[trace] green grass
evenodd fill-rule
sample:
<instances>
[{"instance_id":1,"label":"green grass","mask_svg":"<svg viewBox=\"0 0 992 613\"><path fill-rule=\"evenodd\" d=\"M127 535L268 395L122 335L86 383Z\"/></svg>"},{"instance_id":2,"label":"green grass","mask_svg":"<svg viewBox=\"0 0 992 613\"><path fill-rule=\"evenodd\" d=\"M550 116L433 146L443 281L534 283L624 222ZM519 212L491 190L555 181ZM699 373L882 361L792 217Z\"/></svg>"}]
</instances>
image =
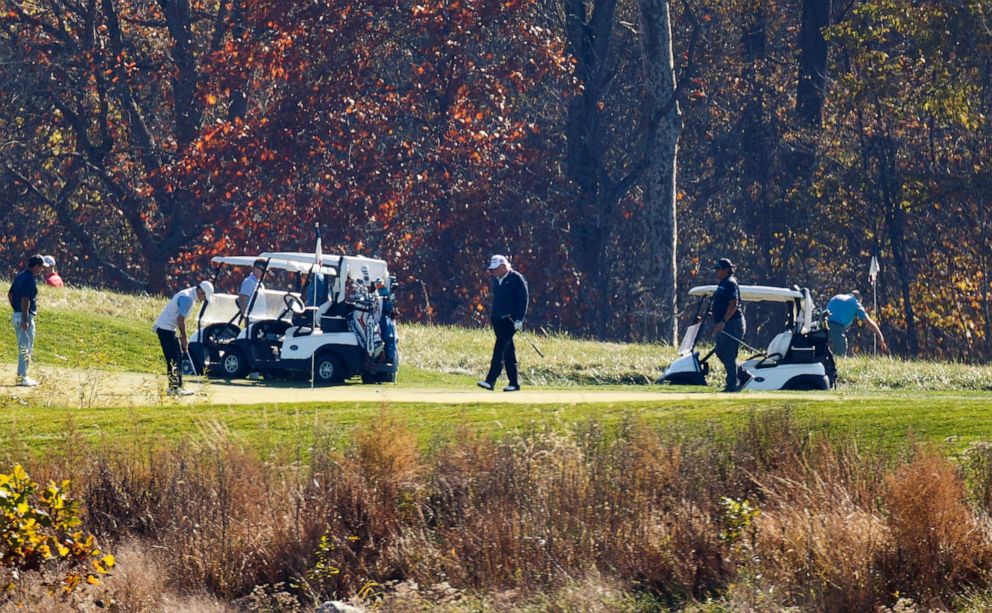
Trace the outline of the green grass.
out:
<instances>
[{"instance_id":1,"label":"green grass","mask_svg":"<svg viewBox=\"0 0 992 613\"><path fill-rule=\"evenodd\" d=\"M269 406L231 406L173 405L166 407L87 408L57 410L8 400L0 405L0 448L32 456L65 446L58 441L73 439L95 447L115 447L124 439L150 447L184 439L207 444L220 432L266 454L305 449L319 440L330 438L344 444L355 427L375 422L386 409L414 429L423 447L449 436L460 425L494 436L531 429L566 429L592 421L609 430L624 420L637 419L652 425L691 434L719 435L715 428L735 427L754 411L787 410L809 423L811 428L837 434L853 434L867 444L894 447L906 442L908 436L939 443L949 438L954 449L992 438L992 417L987 396L979 394L931 394L921 402L908 402L905 397L840 397L831 400L753 399L737 396L706 397L648 402L525 405L513 404L457 405L448 404L396 403L387 407L374 403L333 403Z\"/></svg>"},{"instance_id":2,"label":"green grass","mask_svg":"<svg viewBox=\"0 0 992 613\"><path fill-rule=\"evenodd\" d=\"M43 287L40 291L36 361L65 366L123 371L160 372L161 352L151 326L165 302L163 297L121 294L85 288L67 288L59 290ZM608 343L576 339L564 334L543 335L526 332L518 337L517 348L523 380L529 385L553 387L641 385L653 381L676 355L673 347L642 343ZM422 386L457 386L469 384L486 372L492 347L492 335L489 330L401 323L399 329L403 365L399 377L399 385ZM992 366L860 357L839 360L841 390L892 390L917 391L992 390ZM0 324L0 359L9 363L17 358L12 326ZM545 356L540 356L531 345L535 344ZM0 291L6 293L7 284L0 284ZM714 372L720 368L713 358Z\"/></svg>"},{"instance_id":3,"label":"green grass","mask_svg":"<svg viewBox=\"0 0 992 613\"><path fill-rule=\"evenodd\" d=\"M39 300L41 307L36 355L37 362L79 367L148 372L158 372L161 359L157 339L149 328L166 300L155 296L122 294L86 288L53 289L42 286ZM608 343L574 339L565 334L545 335L526 333L518 337L518 352L524 377L530 385L557 387L641 384L652 380L675 355L673 349L663 345ZM462 385L476 379L486 368L493 338L488 330L401 323L400 332L404 366L400 375L401 383L413 385ZM941 390L992 390L992 369L986 366L864 358L840 360L842 389ZM12 363L16 353L11 325L0 326L0 358ZM530 343L535 343L545 356L540 357ZM0 291L6 291L6 284L0 283Z\"/></svg>"},{"instance_id":4,"label":"green grass","mask_svg":"<svg viewBox=\"0 0 992 613\"><path fill-rule=\"evenodd\" d=\"M992 416L987 415L992 368L986 366L858 357L839 361L840 385L829 400L792 400L703 395L698 399L617 404L535 405L396 405L389 407L416 429L423 444L450 433L458 423L493 433L536 427L564 427L594 419L608 427L631 415L652 423L704 430L714 424L733 424L750 411L788 408L826 428L857 433L862 438L888 445L905 439L908 432L932 441L957 436L956 445L992 438ZM123 437L152 443L190 437L205 441L219 429L260 450L297 448L321 435L345 438L352 427L377 415L379 404L327 404L292 407L175 405L141 408L56 408L39 399L31 404L0 393L0 444L37 455L68 435L95 445L112 445ZM36 361L62 366L157 373L161 368L161 352L150 326L165 301L160 297L126 295L83 288L41 289ZM525 334L517 346L525 383L546 388L642 388L638 385L654 379L674 356L673 348L649 344L600 343L558 335ZM487 367L493 335L487 330L401 323L400 331L403 360L398 386L470 388ZM16 358L12 326L0 324L0 359L10 364ZM540 357L529 343L536 343L546 357Z\"/></svg>"}]
</instances>

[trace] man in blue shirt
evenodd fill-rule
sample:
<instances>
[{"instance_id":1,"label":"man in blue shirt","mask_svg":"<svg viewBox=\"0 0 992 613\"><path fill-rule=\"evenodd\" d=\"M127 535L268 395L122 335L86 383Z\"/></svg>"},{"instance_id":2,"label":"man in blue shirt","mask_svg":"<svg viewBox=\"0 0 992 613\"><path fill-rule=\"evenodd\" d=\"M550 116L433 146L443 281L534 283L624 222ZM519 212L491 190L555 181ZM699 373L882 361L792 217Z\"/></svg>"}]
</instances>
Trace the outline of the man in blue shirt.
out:
<instances>
[{"instance_id":1,"label":"man in blue shirt","mask_svg":"<svg viewBox=\"0 0 992 613\"><path fill-rule=\"evenodd\" d=\"M716 347L716 354L726 369L725 392L735 392L739 390L737 376L738 369L736 360L746 328L744 317L740 308L741 298L738 283L734 276L735 268L732 262L726 258L720 258L713 267L715 271L719 284L712 298L711 312L713 316Z\"/></svg>"},{"instance_id":2,"label":"man in blue shirt","mask_svg":"<svg viewBox=\"0 0 992 613\"><path fill-rule=\"evenodd\" d=\"M16 275L8 292L8 300L14 312L12 320L18 344L17 386L34 387L39 383L28 376L28 369L31 361L36 332L34 319L37 312L36 298L38 293L36 279L41 276L44 269L44 262L42 256L36 255L30 258L26 269Z\"/></svg>"},{"instance_id":3,"label":"man in blue shirt","mask_svg":"<svg viewBox=\"0 0 992 613\"><path fill-rule=\"evenodd\" d=\"M329 300L328 287L323 273L318 272L314 273L307 273L304 280L303 287L301 292L305 306L319 308Z\"/></svg>"},{"instance_id":4,"label":"man in blue shirt","mask_svg":"<svg viewBox=\"0 0 992 613\"><path fill-rule=\"evenodd\" d=\"M861 293L855 290L848 294L838 294L831 298L827 305L829 333L833 355L846 356L848 346L846 332L851 325L858 319L863 320L878 338L880 346L883 352L888 352L888 347L883 335L878 326L866 312L860 301Z\"/></svg>"}]
</instances>

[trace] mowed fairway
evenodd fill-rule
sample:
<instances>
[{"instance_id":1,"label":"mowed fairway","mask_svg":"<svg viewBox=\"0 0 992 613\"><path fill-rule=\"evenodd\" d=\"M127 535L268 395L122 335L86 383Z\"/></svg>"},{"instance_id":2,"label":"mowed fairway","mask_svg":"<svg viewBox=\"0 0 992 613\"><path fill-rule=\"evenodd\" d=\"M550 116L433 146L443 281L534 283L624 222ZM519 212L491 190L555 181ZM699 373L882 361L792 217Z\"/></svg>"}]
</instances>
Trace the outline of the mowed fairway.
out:
<instances>
[{"instance_id":1,"label":"mowed fairway","mask_svg":"<svg viewBox=\"0 0 992 613\"><path fill-rule=\"evenodd\" d=\"M989 367L859 358L840 361L841 383L834 391L719 394L710 389L676 388L648 384L673 357L671 348L644 344L595 343L558 335L526 334L519 348L525 391L511 394L479 390L473 383L485 367L492 342L488 330L408 325L400 327L404 365L396 385L366 386L356 383L312 390L305 382L236 382L192 380L189 386L197 395L177 400L165 396L160 352L149 326L162 300L81 289L61 291L42 290L35 371L43 385L33 390L13 387L15 349L10 325L0 327L0 441L9 456L58 453L71 440L101 446L162 443L186 438L203 442L219 436L232 437L261 450L301 450L321 439L346 440L353 426L376 421L387 410L414 427L425 446L463 427L494 434L526 428L571 428L594 422L608 428L630 419L684 427L686 432L718 435L718 430L744 423L752 411L788 410L814 428L855 433L868 444L894 445L910 436L939 442L950 437L955 448L992 437L992 371ZM536 342L547 357L541 360L525 341Z\"/></svg>"},{"instance_id":2,"label":"mowed fairway","mask_svg":"<svg viewBox=\"0 0 992 613\"><path fill-rule=\"evenodd\" d=\"M460 427L496 435L524 429L555 429L583 427L594 422L605 429L630 420L684 429L686 435L720 436L720 431L742 424L753 411L788 410L811 429L857 435L865 444L889 446L907 440L907 436L939 442L949 438L955 448L992 437L992 407L987 393L962 391L906 392L837 391L814 393L786 392L746 393L731 395L658 386L577 386L569 388L535 388L512 394L477 390L470 381L461 386L363 385L355 383L335 387L310 389L304 382L194 382L187 386L198 394L178 400L162 396L162 377L146 374L40 367L43 384L32 391L4 385L0 396L3 449L29 455L58 453L71 441L111 448L124 443L150 447L182 439L208 444L220 437L229 437L264 452L302 452L320 440L346 441L352 428L376 423L386 411L413 427L424 446L445 438Z\"/></svg>"}]
</instances>

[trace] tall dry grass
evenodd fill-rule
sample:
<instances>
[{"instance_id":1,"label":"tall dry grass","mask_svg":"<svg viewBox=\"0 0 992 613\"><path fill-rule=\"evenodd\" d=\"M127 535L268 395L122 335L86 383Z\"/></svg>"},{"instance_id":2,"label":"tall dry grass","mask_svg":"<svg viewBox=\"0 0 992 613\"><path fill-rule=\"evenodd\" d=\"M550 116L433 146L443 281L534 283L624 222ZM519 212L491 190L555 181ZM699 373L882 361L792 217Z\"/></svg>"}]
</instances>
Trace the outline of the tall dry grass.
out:
<instances>
[{"instance_id":1,"label":"tall dry grass","mask_svg":"<svg viewBox=\"0 0 992 613\"><path fill-rule=\"evenodd\" d=\"M788 412L754 413L745 426L690 437L676 429L656 430L631 419L610 432L591 422L567 432L537 429L496 439L459 427L424 451L409 428L386 410L356 431L347 447L319 446L264 460L218 432L208 439L161 450L119 448L116 452L69 451L50 461L49 473L72 477L88 511L87 527L124 552L106 596L126 611L161 610L170 602L196 603L205 610L236 601L241 609L289 610L332 598L363 597L384 611L435 598L452 612L515 597L523 602L540 592L543 610L581 610L582 597L571 587L590 580L621 591L590 607L665 607L712 601L734 610L867 611L898 604L896 594L931 608L945 608L989 589L990 537L986 493L992 489L987 456L976 455L959 466L937 450L908 444L900 453L861 449L852 440L828 440L813 424L797 422ZM400 586L421 586L410 598L398 596Z\"/></svg>"}]
</instances>

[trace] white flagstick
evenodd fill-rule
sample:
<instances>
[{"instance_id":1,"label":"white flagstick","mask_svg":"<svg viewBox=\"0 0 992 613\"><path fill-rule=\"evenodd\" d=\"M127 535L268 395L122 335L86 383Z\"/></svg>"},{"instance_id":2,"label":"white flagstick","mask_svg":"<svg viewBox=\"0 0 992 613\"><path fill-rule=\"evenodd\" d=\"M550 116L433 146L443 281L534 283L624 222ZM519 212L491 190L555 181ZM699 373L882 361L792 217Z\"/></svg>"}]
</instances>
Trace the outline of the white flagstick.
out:
<instances>
[{"instance_id":1,"label":"white flagstick","mask_svg":"<svg viewBox=\"0 0 992 613\"><path fill-rule=\"evenodd\" d=\"M317 306L317 279L316 275L319 274L322 263L322 249L319 222L315 223L316 236L315 259L315 266L312 266L309 281L311 286L312 296L312 305ZM311 389L313 389L315 384L315 372L314 374L315 363L316 347L315 347L311 354L311 378L310 376ZM317 318L317 309L313 309L311 337L316 336Z\"/></svg>"},{"instance_id":2,"label":"white flagstick","mask_svg":"<svg viewBox=\"0 0 992 613\"><path fill-rule=\"evenodd\" d=\"M873 255L871 260L869 272L869 279L872 286L873 294L873 314L880 325L881 321L877 307L877 278L880 268L876 257ZM873 356L877 358L878 354L877 349L877 336L873 334Z\"/></svg>"}]
</instances>

